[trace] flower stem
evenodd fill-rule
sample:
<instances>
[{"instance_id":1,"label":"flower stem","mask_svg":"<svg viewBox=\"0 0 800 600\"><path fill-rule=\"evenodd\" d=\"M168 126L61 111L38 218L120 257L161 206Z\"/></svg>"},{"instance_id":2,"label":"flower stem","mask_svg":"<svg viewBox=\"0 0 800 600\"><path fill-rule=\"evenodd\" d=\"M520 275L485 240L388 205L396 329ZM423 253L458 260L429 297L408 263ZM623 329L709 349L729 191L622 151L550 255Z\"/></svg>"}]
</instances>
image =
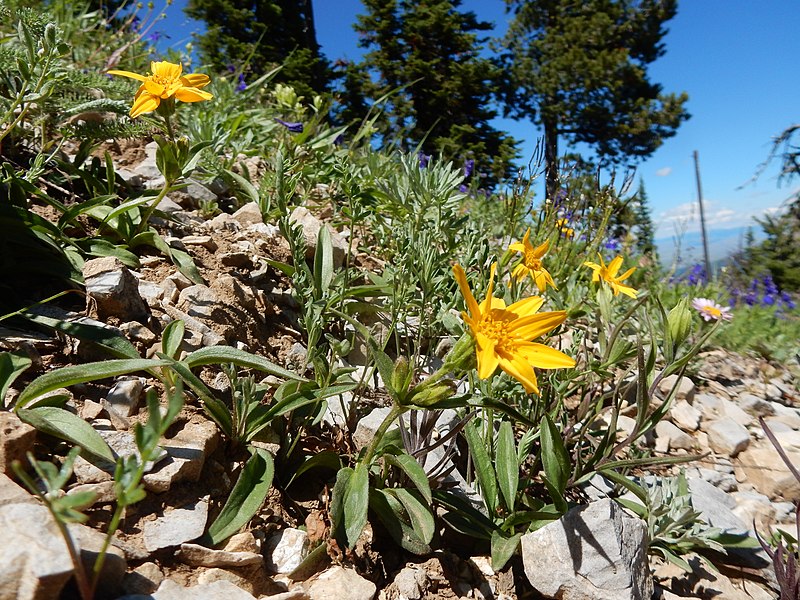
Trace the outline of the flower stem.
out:
<instances>
[{"instance_id":1,"label":"flower stem","mask_svg":"<svg viewBox=\"0 0 800 600\"><path fill-rule=\"evenodd\" d=\"M136 234L142 233L145 229L150 218L157 207L166 195L168 190L171 188L173 182L165 180L164 186L161 190L158 195L149 205L141 219L139 226L137 227Z\"/></svg>"},{"instance_id":2,"label":"flower stem","mask_svg":"<svg viewBox=\"0 0 800 600\"><path fill-rule=\"evenodd\" d=\"M369 467L378 445L391 424L401 415L411 409L395 403L392 408L376 431L363 457L363 463Z\"/></svg>"}]
</instances>

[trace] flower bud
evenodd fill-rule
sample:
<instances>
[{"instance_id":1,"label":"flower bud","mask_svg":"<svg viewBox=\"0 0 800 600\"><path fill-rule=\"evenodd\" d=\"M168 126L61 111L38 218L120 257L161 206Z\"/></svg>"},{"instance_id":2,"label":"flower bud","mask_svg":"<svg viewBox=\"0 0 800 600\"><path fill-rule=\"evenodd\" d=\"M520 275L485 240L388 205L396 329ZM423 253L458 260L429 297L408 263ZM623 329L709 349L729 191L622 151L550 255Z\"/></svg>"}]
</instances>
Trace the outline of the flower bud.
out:
<instances>
[{"instance_id":1,"label":"flower bud","mask_svg":"<svg viewBox=\"0 0 800 600\"><path fill-rule=\"evenodd\" d=\"M678 303L669 313L667 319L669 332L674 345L677 346L683 343L689 335L692 319L692 315L688 308L688 298L683 298Z\"/></svg>"}]
</instances>

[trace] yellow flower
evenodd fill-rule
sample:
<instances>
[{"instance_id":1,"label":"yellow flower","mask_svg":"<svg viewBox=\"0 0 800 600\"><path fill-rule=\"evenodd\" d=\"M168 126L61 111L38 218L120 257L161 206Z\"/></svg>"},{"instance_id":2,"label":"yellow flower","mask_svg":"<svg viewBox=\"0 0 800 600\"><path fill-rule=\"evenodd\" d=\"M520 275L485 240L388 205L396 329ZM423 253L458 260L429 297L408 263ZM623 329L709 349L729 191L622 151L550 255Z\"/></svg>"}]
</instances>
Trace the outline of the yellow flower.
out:
<instances>
[{"instance_id":1,"label":"yellow flower","mask_svg":"<svg viewBox=\"0 0 800 600\"><path fill-rule=\"evenodd\" d=\"M569 226L570 221L565 218L559 218L556 223L557 227L560 227L561 234L565 237L570 238L570 239L574 237L574 229Z\"/></svg>"},{"instance_id":2,"label":"yellow flower","mask_svg":"<svg viewBox=\"0 0 800 600\"><path fill-rule=\"evenodd\" d=\"M555 288L557 288L549 272L543 267L541 259L547 251L549 244L549 239L539 246L534 247L529 240L531 231L528 229L521 243L517 242L510 245L509 250L523 253L523 258L519 265L516 266L512 273L512 277L516 278L518 281L524 279L527 275L531 276L540 292L544 292L548 284Z\"/></svg>"},{"instance_id":3,"label":"yellow flower","mask_svg":"<svg viewBox=\"0 0 800 600\"><path fill-rule=\"evenodd\" d=\"M617 276L623 260L621 256L617 256L606 266L602 257L598 252L599 264L585 261L584 265L590 267L593 271L592 281L596 282L601 279L607 282L610 286L615 296L621 292L633 298L637 296L637 291L631 287L620 283L628 278L634 271L635 267L629 269L621 275Z\"/></svg>"},{"instance_id":4,"label":"yellow flower","mask_svg":"<svg viewBox=\"0 0 800 600\"><path fill-rule=\"evenodd\" d=\"M182 75L182 65L163 61L151 61L151 75L145 76L127 71L115 70L108 71L109 74L133 78L143 83L136 93L134 103L130 111L130 117L134 118L144 113L152 112L159 108L162 100L174 98L183 102L195 102L212 99L213 95L200 89L210 82L209 76L202 74L192 74Z\"/></svg>"},{"instance_id":5,"label":"yellow flower","mask_svg":"<svg viewBox=\"0 0 800 600\"><path fill-rule=\"evenodd\" d=\"M528 393L539 393L534 367L549 369L575 367L575 361L560 351L542 344L530 341L547 333L562 323L566 317L566 312L560 311L535 314L543 303L543 298L534 296L518 301L506 308L503 299L492 297L495 265L491 267L490 281L485 300L479 305L469 289L464 270L458 265L454 265L453 271L467 306L469 313L461 313L470 328L476 344L478 375L482 380L490 377L498 367L519 381Z\"/></svg>"}]
</instances>

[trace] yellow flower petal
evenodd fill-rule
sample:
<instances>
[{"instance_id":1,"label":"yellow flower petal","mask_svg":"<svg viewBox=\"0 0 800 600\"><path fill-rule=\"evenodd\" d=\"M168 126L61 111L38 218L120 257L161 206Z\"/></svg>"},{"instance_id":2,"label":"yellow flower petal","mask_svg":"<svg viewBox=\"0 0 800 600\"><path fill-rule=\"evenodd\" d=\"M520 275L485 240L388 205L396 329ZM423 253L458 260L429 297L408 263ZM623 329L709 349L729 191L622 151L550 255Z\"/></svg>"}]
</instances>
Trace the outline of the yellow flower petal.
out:
<instances>
[{"instance_id":1,"label":"yellow flower petal","mask_svg":"<svg viewBox=\"0 0 800 600\"><path fill-rule=\"evenodd\" d=\"M184 87L189 87L200 88L205 86L210 83L210 79L207 75L203 74L187 74L180 79Z\"/></svg>"},{"instance_id":2,"label":"yellow flower petal","mask_svg":"<svg viewBox=\"0 0 800 600\"><path fill-rule=\"evenodd\" d=\"M516 302L509 306L507 310L515 314L520 318L530 316L536 314L541 307L544 301L543 297L537 296L532 296Z\"/></svg>"},{"instance_id":3,"label":"yellow flower petal","mask_svg":"<svg viewBox=\"0 0 800 600\"><path fill-rule=\"evenodd\" d=\"M539 394L538 382L534 371L530 364L521 359L518 355L512 359L500 358L499 363L501 369L520 382L528 393L534 393Z\"/></svg>"},{"instance_id":4,"label":"yellow flower petal","mask_svg":"<svg viewBox=\"0 0 800 600\"><path fill-rule=\"evenodd\" d=\"M477 333L476 337L478 372L479 379L485 379L492 375L498 366L500 359L495 350L495 342L482 333Z\"/></svg>"},{"instance_id":5,"label":"yellow flower petal","mask_svg":"<svg viewBox=\"0 0 800 600\"><path fill-rule=\"evenodd\" d=\"M515 242L511 244L510 244L508 249L511 251L520 252L524 253L526 248L524 244L519 242Z\"/></svg>"},{"instance_id":6,"label":"yellow flower petal","mask_svg":"<svg viewBox=\"0 0 800 600\"><path fill-rule=\"evenodd\" d=\"M213 95L207 92L194 88L181 88L176 91L175 96L177 99L183 102L195 102L212 99Z\"/></svg>"},{"instance_id":7,"label":"yellow flower petal","mask_svg":"<svg viewBox=\"0 0 800 600\"><path fill-rule=\"evenodd\" d=\"M484 314L489 312L493 307L493 301L492 297L494 284L494 278L496 270L496 264L492 264L490 271L490 276L485 299L481 306L481 312Z\"/></svg>"},{"instance_id":8,"label":"yellow flower petal","mask_svg":"<svg viewBox=\"0 0 800 600\"><path fill-rule=\"evenodd\" d=\"M147 77L139 74L127 71L119 70L110 70L106 72L108 74L122 76L134 79L141 81L146 81Z\"/></svg>"},{"instance_id":9,"label":"yellow flower petal","mask_svg":"<svg viewBox=\"0 0 800 600\"><path fill-rule=\"evenodd\" d=\"M453 272L462 294L465 300L470 315L473 319L477 319L481 313L479 306L469 288L464 270L460 265L457 264L453 266Z\"/></svg>"},{"instance_id":10,"label":"yellow flower petal","mask_svg":"<svg viewBox=\"0 0 800 600\"><path fill-rule=\"evenodd\" d=\"M142 114L155 111L160 106L160 98L151 95L147 93L141 93L136 99L129 113L131 118L135 118Z\"/></svg>"},{"instance_id":11,"label":"yellow flower petal","mask_svg":"<svg viewBox=\"0 0 800 600\"><path fill-rule=\"evenodd\" d=\"M516 337L525 340L530 340L538 338L559 326L566 318L566 311L552 311L538 314L521 319L513 323L509 328Z\"/></svg>"},{"instance_id":12,"label":"yellow flower petal","mask_svg":"<svg viewBox=\"0 0 800 600\"><path fill-rule=\"evenodd\" d=\"M622 256L616 256L607 267L608 276L612 278L616 278L616 275L620 268L622 264Z\"/></svg>"},{"instance_id":13,"label":"yellow flower petal","mask_svg":"<svg viewBox=\"0 0 800 600\"><path fill-rule=\"evenodd\" d=\"M576 364L575 360L557 349L539 343L531 342L527 342L519 345L519 353L524 356L528 363L538 368L546 369L567 368L572 368Z\"/></svg>"}]
</instances>

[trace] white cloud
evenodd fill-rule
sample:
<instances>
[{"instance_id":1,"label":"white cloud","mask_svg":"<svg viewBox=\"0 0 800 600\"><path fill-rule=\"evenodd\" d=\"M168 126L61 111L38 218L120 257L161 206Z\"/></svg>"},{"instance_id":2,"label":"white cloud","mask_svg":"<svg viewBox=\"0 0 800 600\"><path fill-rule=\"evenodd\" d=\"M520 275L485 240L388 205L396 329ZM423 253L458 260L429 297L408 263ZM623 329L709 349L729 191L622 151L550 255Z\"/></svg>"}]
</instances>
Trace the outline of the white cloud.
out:
<instances>
[{"instance_id":1,"label":"white cloud","mask_svg":"<svg viewBox=\"0 0 800 600\"><path fill-rule=\"evenodd\" d=\"M664 167L660 169L658 169L655 173L655 175L659 177L665 177L671 174L672 170L672 167Z\"/></svg>"},{"instance_id":2,"label":"white cloud","mask_svg":"<svg viewBox=\"0 0 800 600\"><path fill-rule=\"evenodd\" d=\"M720 202L712 201L704 201L704 207L706 229L721 229L752 225L754 224L753 218L768 214L780 213L782 209L778 207L772 207L755 210L738 210L728 206L720 206ZM662 212L656 216L657 230L657 237L669 236L678 233L698 232L700 228L699 209L697 202L686 202Z\"/></svg>"}]
</instances>

